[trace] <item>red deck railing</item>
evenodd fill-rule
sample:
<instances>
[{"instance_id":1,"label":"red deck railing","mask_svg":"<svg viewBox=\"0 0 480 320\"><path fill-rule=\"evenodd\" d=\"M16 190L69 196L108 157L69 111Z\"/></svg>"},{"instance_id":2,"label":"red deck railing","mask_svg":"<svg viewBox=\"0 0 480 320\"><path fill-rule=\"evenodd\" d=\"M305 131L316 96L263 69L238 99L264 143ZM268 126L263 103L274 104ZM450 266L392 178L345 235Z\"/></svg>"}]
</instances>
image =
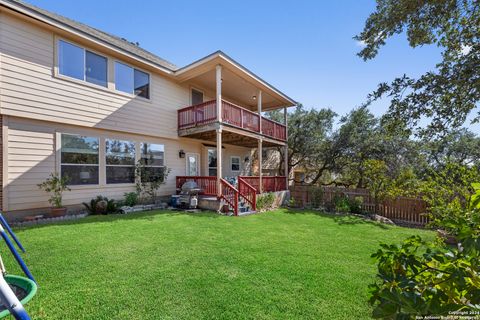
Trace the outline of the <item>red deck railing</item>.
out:
<instances>
[{"instance_id":1,"label":"red deck railing","mask_svg":"<svg viewBox=\"0 0 480 320\"><path fill-rule=\"evenodd\" d=\"M282 124L260 116L256 113L226 101L222 99L222 122L240 128L262 134L275 139L285 141L286 139L286 127ZM191 106L178 110L178 129L187 129L212 123L217 120L216 104L216 100L212 100L198 105ZM262 122L262 132L260 132L260 118Z\"/></svg>"},{"instance_id":2,"label":"red deck railing","mask_svg":"<svg viewBox=\"0 0 480 320\"><path fill-rule=\"evenodd\" d=\"M221 198L227 202L236 217L238 214L238 202L239 194L238 190L225 180L224 179L220 179L221 194Z\"/></svg>"},{"instance_id":3,"label":"red deck railing","mask_svg":"<svg viewBox=\"0 0 480 320\"><path fill-rule=\"evenodd\" d=\"M188 181L192 181L196 182L199 188L202 189L201 194L206 195L217 196L217 182L216 177L210 176L177 176L176 179L176 185L177 189L180 189L184 183Z\"/></svg>"},{"instance_id":4,"label":"red deck railing","mask_svg":"<svg viewBox=\"0 0 480 320\"><path fill-rule=\"evenodd\" d=\"M256 198L257 190L243 179L240 177L238 177L238 188L240 197L250 204L251 207L254 212L256 209Z\"/></svg>"},{"instance_id":5,"label":"red deck railing","mask_svg":"<svg viewBox=\"0 0 480 320\"><path fill-rule=\"evenodd\" d=\"M263 188L263 192L271 192L282 191L287 190L286 183L286 176L263 176L262 179ZM242 176L238 179L242 179L258 191L256 192L259 193L260 187L259 189L260 181L258 176Z\"/></svg>"}]
</instances>

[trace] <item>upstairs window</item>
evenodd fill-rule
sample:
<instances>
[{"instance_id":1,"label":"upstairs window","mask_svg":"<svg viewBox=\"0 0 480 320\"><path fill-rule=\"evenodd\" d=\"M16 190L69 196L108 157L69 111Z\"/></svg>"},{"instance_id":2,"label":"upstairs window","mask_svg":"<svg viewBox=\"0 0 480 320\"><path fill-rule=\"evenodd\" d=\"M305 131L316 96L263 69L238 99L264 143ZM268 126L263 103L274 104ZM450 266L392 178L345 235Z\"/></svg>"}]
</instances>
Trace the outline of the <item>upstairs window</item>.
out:
<instances>
[{"instance_id":1,"label":"upstairs window","mask_svg":"<svg viewBox=\"0 0 480 320\"><path fill-rule=\"evenodd\" d=\"M201 93L201 91L194 89L191 90L191 95L192 105L195 105L203 103L204 96L202 91Z\"/></svg>"},{"instance_id":2,"label":"upstairs window","mask_svg":"<svg viewBox=\"0 0 480 320\"><path fill-rule=\"evenodd\" d=\"M115 88L116 90L142 97L150 100L150 81L149 74L131 67L125 64L119 62L115 62Z\"/></svg>"},{"instance_id":3,"label":"upstairs window","mask_svg":"<svg viewBox=\"0 0 480 320\"><path fill-rule=\"evenodd\" d=\"M98 85L105 87L107 87L107 58L65 41L59 39L58 44L58 66L59 74Z\"/></svg>"},{"instance_id":4,"label":"upstairs window","mask_svg":"<svg viewBox=\"0 0 480 320\"><path fill-rule=\"evenodd\" d=\"M236 172L240 171L240 157L236 156L232 156L231 159L231 171Z\"/></svg>"}]
</instances>

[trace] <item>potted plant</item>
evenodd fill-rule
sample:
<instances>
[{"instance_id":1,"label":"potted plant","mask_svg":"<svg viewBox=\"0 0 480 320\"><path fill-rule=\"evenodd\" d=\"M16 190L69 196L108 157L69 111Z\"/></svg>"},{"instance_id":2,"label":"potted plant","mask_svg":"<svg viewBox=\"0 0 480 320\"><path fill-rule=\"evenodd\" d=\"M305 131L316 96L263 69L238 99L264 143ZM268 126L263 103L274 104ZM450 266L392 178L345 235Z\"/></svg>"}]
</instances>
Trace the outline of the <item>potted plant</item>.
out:
<instances>
[{"instance_id":1,"label":"potted plant","mask_svg":"<svg viewBox=\"0 0 480 320\"><path fill-rule=\"evenodd\" d=\"M67 177L60 177L56 172L50 174L49 178L48 178L42 183L37 185L39 188L50 194L49 202L52 206L51 211L51 216L56 217L60 216L65 215L67 209L62 205L62 195L64 191L70 191L70 189L67 185L68 181Z\"/></svg>"}]
</instances>

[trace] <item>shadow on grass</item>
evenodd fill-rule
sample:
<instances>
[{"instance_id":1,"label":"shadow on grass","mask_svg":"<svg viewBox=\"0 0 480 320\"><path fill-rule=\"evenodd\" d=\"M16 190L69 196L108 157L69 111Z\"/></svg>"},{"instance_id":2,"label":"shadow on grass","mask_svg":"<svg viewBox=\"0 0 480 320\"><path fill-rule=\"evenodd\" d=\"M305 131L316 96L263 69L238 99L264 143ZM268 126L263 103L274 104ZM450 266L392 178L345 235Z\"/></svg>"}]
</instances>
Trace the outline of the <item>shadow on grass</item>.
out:
<instances>
[{"instance_id":1,"label":"shadow on grass","mask_svg":"<svg viewBox=\"0 0 480 320\"><path fill-rule=\"evenodd\" d=\"M181 215L199 218L208 218L212 219L222 217L221 215L211 211L203 211L194 213L180 210L155 210L151 211L146 211L133 213L123 214L95 215L90 215L86 217L70 220L57 221L47 222L25 226L13 226L15 232L20 232L24 230L56 226L61 226L85 224L96 223L110 223L118 221L141 220L153 221L157 215L170 216L176 216Z\"/></svg>"},{"instance_id":2,"label":"shadow on grass","mask_svg":"<svg viewBox=\"0 0 480 320\"><path fill-rule=\"evenodd\" d=\"M309 209L297 209L287 208L283 211L288 214L306 214L315 215L331 219L340 225L351 225L368 224L376 226L382 229L390 229L391 227L383 223L371 220L366 217L365 218L357 216L346 214L324 213L326 212Z\"/></svg>"}]
</instances>

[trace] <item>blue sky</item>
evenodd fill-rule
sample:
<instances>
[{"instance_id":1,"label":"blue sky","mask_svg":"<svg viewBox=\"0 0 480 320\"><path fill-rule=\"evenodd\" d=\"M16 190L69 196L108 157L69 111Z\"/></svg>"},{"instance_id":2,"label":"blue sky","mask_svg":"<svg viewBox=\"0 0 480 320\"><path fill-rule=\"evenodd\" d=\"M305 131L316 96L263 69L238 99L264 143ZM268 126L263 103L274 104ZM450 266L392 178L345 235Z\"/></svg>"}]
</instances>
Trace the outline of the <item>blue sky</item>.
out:
<instances>
[{"instance_id":1,"label":"blue sky","mask_svg":"<svg viewBox=\"0 0 480 320\"><path fill-rule=\"evenodd\" d=\"M28 0L33 4L135 42L139 42L142 47L180 66L184 65L220 49L290 96L308 107L328 107L341 115L364 102L367 94L376 88L379 82L390 80L405 73L411 76L417 76L433 68L440 58L439 48L430 46L413 49L409 47L404 35L393 38L374 60L365 62L355 55L361 47L351 38L361 31L365 20L374 9L374 0L312 1L200 1L172 0L168 1L86 0L78 1ZM387 110L387 100L372 105L371 110L378 116Z\"/></svg>"}]
</instances>

